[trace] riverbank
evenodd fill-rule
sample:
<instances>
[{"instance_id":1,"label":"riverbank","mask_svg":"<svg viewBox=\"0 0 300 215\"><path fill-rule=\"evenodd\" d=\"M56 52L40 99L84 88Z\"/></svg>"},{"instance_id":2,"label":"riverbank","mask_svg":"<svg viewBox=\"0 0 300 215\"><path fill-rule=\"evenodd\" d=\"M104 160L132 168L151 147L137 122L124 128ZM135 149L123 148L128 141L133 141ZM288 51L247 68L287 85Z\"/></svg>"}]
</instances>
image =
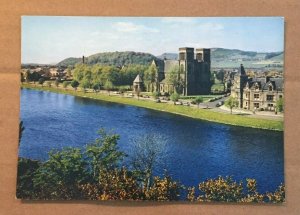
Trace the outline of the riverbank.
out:
<instances>
[{"instance_id":1,"label":"riverbank","mask_svg":"<svg viewBox=\"0 0 300 215\"><path fill-rule=\"evenodd\" d=\"M80 91L75 91L71 89L67 89L52 87L43 87L35 85L29 84L22 84L22 87L32 89L38 90L49 91L56 93L65 94L76 96L105 101L124 104L129 105L161 111L172 113L198 119L210 121L220 123L238 126L247 127L257 128L271 130L283 131L283 122L281 121L252 118L239 115L233 115L225 113L215 112L208 109L203 109L193 108L186 106L178 105L174 105L166 103L155 103L154 101L137 99L124 97L116 95L111 95L100 93L89 92L85 93Z\"/></svg>"}]
</instances>

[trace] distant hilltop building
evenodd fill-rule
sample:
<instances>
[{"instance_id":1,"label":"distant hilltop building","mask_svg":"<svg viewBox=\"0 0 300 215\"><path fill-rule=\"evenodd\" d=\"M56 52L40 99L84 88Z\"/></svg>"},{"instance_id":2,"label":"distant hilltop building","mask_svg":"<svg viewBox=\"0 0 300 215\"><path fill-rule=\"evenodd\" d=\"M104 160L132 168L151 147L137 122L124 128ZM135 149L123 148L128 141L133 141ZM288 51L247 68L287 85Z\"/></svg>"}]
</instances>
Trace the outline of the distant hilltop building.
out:
<instances>
[{"instance_id":1,"label":"distant hilltop building","mask_svg":"<svg viewBox=\"0 0 300 215\"><path fill-rule=\"evenodd\" d=\"M210 53L210 49L198 48L197 49L186 47L182 47L184 48L179 48L179 60L169 60L159 61L153 60L152 64L157 68L158 72L158 83L155 90L164 93L169 93L174 92L174 88L173 84L169 82L167 77L169 72L175 67L178 67L180 72L179 76L183 83L182 86L182 90L180 93L183 95L198 95L209 94L211 86L210 79L211 74L210 72L211 60Z\"/></svg>"},{"instance_id":2,"label":"distant hilltop building","mask_svg":"<svg viewBox=\"0 0 300 215\"><path fill-rule=\"evenodd\" d=\"M273 78L275 77L250 78L246 74L245 70L242 64L241 64L239 72L234 76L234 81L231 90L231 96L238 99L239 103L239 107L249 110L253 110L257 109L264 110L275 111L276 103L280 98L283 98L284 86L283 82L283 77L279 77Z\"/></svg>"}]
</instances>

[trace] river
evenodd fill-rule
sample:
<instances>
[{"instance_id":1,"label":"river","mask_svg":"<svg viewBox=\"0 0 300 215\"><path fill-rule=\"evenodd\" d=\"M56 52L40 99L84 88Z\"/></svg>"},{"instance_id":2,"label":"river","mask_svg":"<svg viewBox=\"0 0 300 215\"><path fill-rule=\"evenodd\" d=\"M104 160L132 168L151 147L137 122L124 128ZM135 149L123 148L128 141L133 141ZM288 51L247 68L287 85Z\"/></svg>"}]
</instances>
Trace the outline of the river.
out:
<instances>
[{"instance_id":1,"label":"river","mask_svg":"<svg viewBox=\"0 0 300 215\"><path fill-rule=\"evenodd\" d=\"M209 178L230 175L236 180L243 180L247 178L255 178L258 183L259 192L274 191L280 183L284 183L283 132L264 130L227 125L204 121L162 112L137 107L94 100L49 92L26 89L21 89L21 118L25 126L19 150L19 156L33 159L46 160L51 149L60 149L67 146L76 147L83 147L94 140L97 136L97 130L102 127L107 130L111 130L120 135L119 148L130 155L132 140L149 133L161 136L165 141L160 164L155 166L155 174L160 175L166 170L175 179L188 186L196 186L199 182Z\"/></svg>"}]
</instances>

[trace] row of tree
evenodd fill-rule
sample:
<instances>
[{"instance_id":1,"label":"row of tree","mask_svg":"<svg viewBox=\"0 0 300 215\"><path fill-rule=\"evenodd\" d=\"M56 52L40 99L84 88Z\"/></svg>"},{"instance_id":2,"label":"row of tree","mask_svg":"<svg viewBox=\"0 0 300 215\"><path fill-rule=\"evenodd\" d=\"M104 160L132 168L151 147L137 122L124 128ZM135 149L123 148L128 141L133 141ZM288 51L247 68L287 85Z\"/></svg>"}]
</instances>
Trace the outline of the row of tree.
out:
<instances>
[{"instance_id":1,"label":"row of tree","mask_svg":"<svg viewBox=\"0 0 300 215\"><path fill-rule=\"evenodd\" d=\"M233 97L228 97L230 98L225 101L225 106L229 107L232 115L232 109L234 108L238 108L239 106L239 102L237 98ZM283 98L279 98L276 102L275 109L275 113L279 112L283 112L284 110L284 103ZM255 109L254 112L255 114Z\"/></svg>"},{"instance_id":2,"label":"row of tree","mask_svg":"<svg viewBox=\"0 0 300 215\"><path fill-rule=\"evenodd\" d=\"M86 86L91 89L93 85L99 85L104 86L108 81L112 84L117 86L124 85L132 85L135 78L139 73L143 78L145 70L147 70L148 66L140 65L132 65L124 66L121 68L114 66L105 66L97 64L95 65L77 64L73 70L73 79Z\"/></svg>"},{"instance_id":3,"label":"row of tree","mask_svg":"<svg viewBox=\"0 0 300 215\"><path fill-rule=\"evenodd\" d=\"M91 66L84 64L77 64L73 70L73 78L80 83L83 88L92 88L96 85L105 87L107 84L115 86L132 85L135 78L139 74L143 81L147 91L150 92L159 91L159 83L163 77L159 72L158 68L152 64L150 66L138 65L132 65L124 66L120 68L113 66L105 66L96 64L96 65ZM165 75L166 82L174 88L171 93L174 92L181 94L185 85L184 78L183 69L179 69L179 66L174 66Z\"/></svg>"},{"instance_id":4,"label":"row of tree","mask_svg":"<svg viewBox=\"0 0 300 215\"><path fill-rule=\"evenodd\" d=\"M118 145L119 135L106 133L104 130L99 130L99 136L95 142L88 145L83 149L75 148L67 148L60 151L52 151L49 155L49 159L44 162L35 161L28 159L20 158L18 163L17 192L17 197L23 199L68 199L111 200L145 200L168 201L176 200L203 201L246 202L284 202L285 198L285 190L284 185L280 185L273 193L260 193L256 190L257 186L255 179L247 179L246 189L243 185L243 182L236 182L230 177L220 177L199 183L197 192L195 187L186 187L174 180L166 173L162 176L153 176L153 170L154 166L159 165L164 158L161 153L166 143L163 137L152 134L146 135L135 140L132 146L132 153L128 155L118 149ZM130 165L127 167L123 161L125 157L129 160Z\"/></svg>"}]
</instances>

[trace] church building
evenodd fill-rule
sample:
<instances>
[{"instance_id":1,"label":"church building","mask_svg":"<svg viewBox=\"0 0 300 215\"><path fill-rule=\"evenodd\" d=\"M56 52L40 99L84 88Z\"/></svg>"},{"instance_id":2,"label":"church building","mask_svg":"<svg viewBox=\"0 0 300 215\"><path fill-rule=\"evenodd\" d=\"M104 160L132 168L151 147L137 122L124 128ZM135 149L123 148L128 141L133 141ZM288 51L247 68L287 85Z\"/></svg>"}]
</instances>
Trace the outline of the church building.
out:
<instances>
[{"instance_id":1,"label":"church building","mask_svg":"<svg viewBox=\"0 0 300 215\"><path fill-rule=\"evenodd\" d=\"M181 88L182 88L179 93L186 96L189 95L200 95L209 94L211 86L210 78L211 74L210 69L211 66L210 49L198 48L197 49L186 47L182 47L184 48L179 48L179 60L167 60L161 61L153 60L152 64L157 68L158 72L157 79L158 77L158 82L157 91L163 94L166 93L170 93L174 92L174 88L173 84L168 82L168 73L177 66L178 70L178 79L182 81Z\"/></svg>"}]
</instances>

